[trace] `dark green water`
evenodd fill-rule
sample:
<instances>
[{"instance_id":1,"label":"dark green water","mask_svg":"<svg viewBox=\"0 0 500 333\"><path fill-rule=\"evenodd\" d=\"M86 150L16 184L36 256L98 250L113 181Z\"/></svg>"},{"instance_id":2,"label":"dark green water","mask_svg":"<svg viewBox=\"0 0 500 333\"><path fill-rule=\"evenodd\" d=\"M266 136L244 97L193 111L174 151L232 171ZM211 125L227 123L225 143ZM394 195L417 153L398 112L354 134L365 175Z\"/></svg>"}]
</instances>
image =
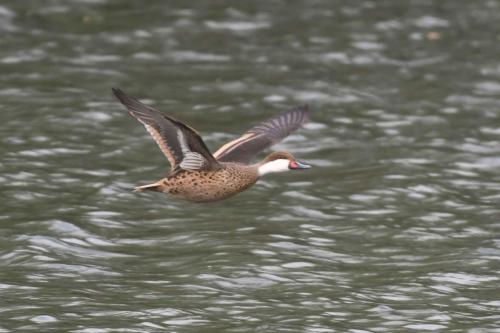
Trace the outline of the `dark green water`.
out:
<instances>
[{"instance_id":1,"label":"dark green water","mask_svg":"<svg viewBox=\"0 0 500 333\"><path fill-rule=\"evenodd\" d=\"M0 12L0 332L312 332L449 332L500 333L500 1L219 1L193 2L179 1L2 1ZM130 189L165 175L166 161L140 124L128 116L110 94L115 85L197 128L212 149L279 111L307 102L314 111L309 124L278 146L315 166L309 172L268 176L247 192L227 201L208 205L189 204L156 194L133 194Z\"/></svg>"}]
</instances>

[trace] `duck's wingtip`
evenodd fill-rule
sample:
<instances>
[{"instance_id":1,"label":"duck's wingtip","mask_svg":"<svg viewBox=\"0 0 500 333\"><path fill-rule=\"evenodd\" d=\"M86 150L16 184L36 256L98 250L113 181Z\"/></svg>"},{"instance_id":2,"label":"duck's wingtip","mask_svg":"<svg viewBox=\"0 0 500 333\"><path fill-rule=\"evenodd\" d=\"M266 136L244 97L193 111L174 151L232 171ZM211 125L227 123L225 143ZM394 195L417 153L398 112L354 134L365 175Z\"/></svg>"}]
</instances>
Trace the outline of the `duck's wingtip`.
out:
<instances>
[{"instance_id":1,"label":"duck's wingtip","mask_svg":"<svg viewBox=\"0 0 500 333\"><path fill-rule=\"evenodd\" d=\"M124 93L121 89L116 87L112 87L111 89L113 94L117 97L121 96L119 95L124 95Z\"/></svg>"},{"instance_id":2,"label":"duck's wingtip","mask_svg":"<svg viewBox=\"0 0 500 333\"><path fill-rule=\"evenodd\" d=\"M113 87L112 90L112 92L116 99L117 99L130 110L129 106L135 102L139 102L133 98L127 95L124 91L119 88L115 87Z\"/></svg>"},{"instance_id":3,"label":"duck's wingtip","mask_svg":"<svg viewBox=\"0 0 500 333\"><path fill-rule=\"evenodd\" d=\"M310 113L311 111L310 105L308 103L300 105L299 105L289 111L296 111L306 114Z\"/></svg>"}]
</instances>

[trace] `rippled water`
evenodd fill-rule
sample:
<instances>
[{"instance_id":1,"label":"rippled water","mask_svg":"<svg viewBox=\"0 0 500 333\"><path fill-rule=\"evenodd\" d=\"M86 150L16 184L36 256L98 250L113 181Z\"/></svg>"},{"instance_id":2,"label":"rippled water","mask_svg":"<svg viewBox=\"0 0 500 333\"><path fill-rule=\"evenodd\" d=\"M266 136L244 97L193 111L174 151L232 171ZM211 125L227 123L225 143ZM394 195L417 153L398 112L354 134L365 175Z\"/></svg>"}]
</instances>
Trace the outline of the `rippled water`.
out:
<instances>
[{"instance_id":1,"label":"rippled water","mask_svg":"<svg viewBox=\"0 0 500 333\"><path fill-rule=\"evenodd\" d=\"M204 2L162 1L132 2L114 0L70 1L3 1L0 10L0 332L352 332L500 332L500 42L500 1L382 1ZM311 122L276 148L288 150L316 167L306 173L269 176L247 192L227 201L208 205L190 204L154 194L131 193L130 188L165 175L166 161L142 127L125 113L109 92L116 85L198 128L212 149L280 110L308 102L314 110Z\"/></svg>"}]
</instances>

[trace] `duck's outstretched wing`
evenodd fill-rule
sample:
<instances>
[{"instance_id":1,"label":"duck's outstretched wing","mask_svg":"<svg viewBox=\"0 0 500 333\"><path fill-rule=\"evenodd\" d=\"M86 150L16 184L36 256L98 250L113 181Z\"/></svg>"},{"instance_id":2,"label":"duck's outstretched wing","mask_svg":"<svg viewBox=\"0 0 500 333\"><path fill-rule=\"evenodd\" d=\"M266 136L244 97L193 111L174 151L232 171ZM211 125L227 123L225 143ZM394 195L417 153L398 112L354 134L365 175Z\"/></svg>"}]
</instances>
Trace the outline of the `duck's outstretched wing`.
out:
<instances>
[{"instance_id":1,"label":"duck's outstretched wing","mask_svg":"<svg viewBox=\"0 0 500 333\"><path fill-rule=\"evenodd\" d=\"M121 90L117 88L113 88L112 90L117 99L125 106L130 114L145 126L147 130L151 135L167 158L171 166L171 171L176 171L180 169L189 170L211 170L220 168L220 165L212 155L199 135L194 129L171 117L166 115L151 107L146 105L134 98L127 95Z\"/></svg>"},{"instance_id":2,"label":"duck's outstretched wing","mask_svg":"<svg viewBox=\"0 0 500 333\"><path fill-rule=\"evenodd\" d=\"M216 151L213 156L220 162L235 162L247 164L259 153L272 145L281 141L293 131L299 128L307 119L310 111L307 105L283 112L252 128L246 132L240 137L225 144Z\"/></svg>"}]
</instances>

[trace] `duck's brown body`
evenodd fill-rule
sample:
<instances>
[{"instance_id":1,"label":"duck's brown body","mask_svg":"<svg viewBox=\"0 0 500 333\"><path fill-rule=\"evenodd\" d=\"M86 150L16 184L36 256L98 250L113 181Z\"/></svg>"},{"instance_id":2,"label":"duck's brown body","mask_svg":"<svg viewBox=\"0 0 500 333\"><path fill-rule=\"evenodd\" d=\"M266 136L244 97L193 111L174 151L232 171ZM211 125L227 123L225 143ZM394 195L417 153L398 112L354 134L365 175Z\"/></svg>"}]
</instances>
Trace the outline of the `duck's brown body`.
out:
<instances>
[{"instance_id":1,"label":"duck's brown body","mask_svg":"<svg viewBox=\"0 0 500 333\"><path fill-rule=\"evenodd\" d=\"M207 202L225 199L243 191L257 182L259 177L268 173L308 168L310 166L297 162L289 152L276 152L269 155L260 163L250 165L251 161L258 153L283 139L289 134L301 126L307 118L309 111L308 107L301 107L281 113L254 127L238 138L222 146L213 155L209 150L197 132L185 124L127 95L119 89L113 89L113 93L127 109L130 114L143 124L156 142L170 163L171 171L169 176L152 184L137 187L135 191L156 191L169 194L187 200L197 202Z\"/></svg>"},{"instance_id":2,"label":"duck's brown body","mask_svg":"<svg viewBox=\"0 0 500 333\"><path fill-rule=\"evenodd\" d=\"M230 197L243 191L254 184L259 179L256 165L249 166L235 163L221 163L222 168L218 170L200 171L194 171L182 170L153 184L137 187L136 191L151 190L156 191L172 195L189 201L200 202L208 202L222 200Z\"/></svg>"}]
</instances>

